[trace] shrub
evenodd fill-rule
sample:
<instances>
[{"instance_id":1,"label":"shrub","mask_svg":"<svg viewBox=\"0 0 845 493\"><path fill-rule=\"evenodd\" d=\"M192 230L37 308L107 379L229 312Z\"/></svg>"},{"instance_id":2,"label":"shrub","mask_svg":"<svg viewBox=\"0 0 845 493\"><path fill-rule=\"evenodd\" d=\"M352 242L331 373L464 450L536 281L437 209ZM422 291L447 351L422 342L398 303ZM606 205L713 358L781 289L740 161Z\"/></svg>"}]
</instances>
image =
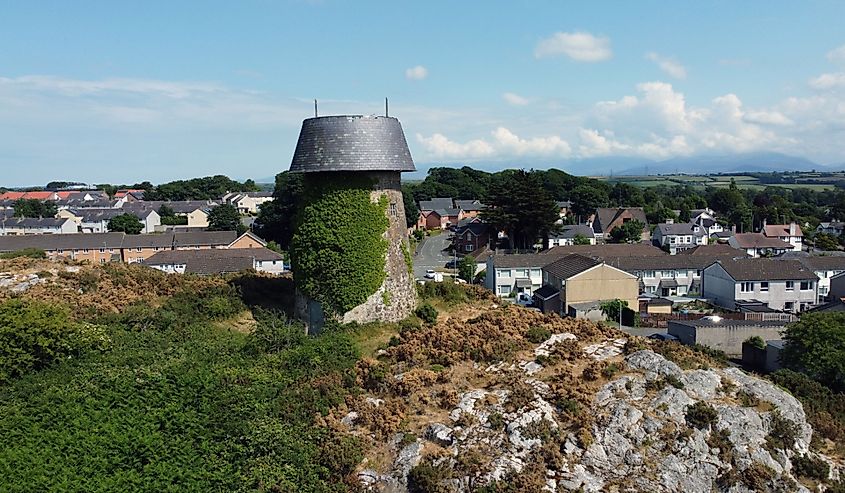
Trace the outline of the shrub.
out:
<instances>
[{"instance_id":1,"label":"shrub","mask_svg":"<svg viewBox=\"0 0 845 493\"><path fill-rule=\"evenodd\" d=\"M532 343L539 344L549 339L552 335L551 331L543 327L537 326L533 326L529 328L526 334L526 338Z\"/></svg>"},{"instance_id":2,"label":"shrub","mask_svg":"<svg viewBox=\"0 0 845 493\"><path fill-rule=\"evenodd\" d=\"M427 324L432 325L437 322L438 314L437 310L430 304L426 303L416 309L415 313L417 317Z\"/></svg>"},{"instance_id":3,"label":"shrub","mask_svg":"<svg viewBox=\"0 0 845 493\"><path fill-rule=\"evenodd\" d=\"M408 489L409 493L449 493L451 490L447 483L452 477L451 470L444 464L440 464L436 465L429 460L423 462L411 469L408 475Z\"/></svg>"},{"instance_id":4,"label":"shrub","mask_svg":"<svg viewBox=\"0 0 845 493\"><path fill-rule=\"evenodd\" d=\"M770 430L766 438L766 444L771 449L789 449L793 447L798 436L798 426L792 421L782 416L779 411L775 410L771 414Z\"/></svg>"},{"instance_id":5,"label":"shrub","mask_svg":"<svg viewBox=\"0 0 845 493\"><path fill-rule=\"evenodd\" d=\"M839 448L841 452L845 449L845 395L833 392L825 386L803 374L788 370L780 370L770 375L771 379L778 385L786 389L802 402L808 421L814 430L813 436L814 444L818 443L823 437L832 440Z\"/></svg>"},{"instance_id":6,"label":"shrub","mask_svg":"<svg viewBox=\"0 0 845 493\"><path fill-rule=\"evenodd\" d=\"M25 301L18 298L0 303L0 384L26 373L43 368L56 360L76 355L87 349L105 349L109 343L109 339L100 327L74 321L70 318L68 310L61 306L34 301Z\"/></svg>"},{"instance_id":7,"label":"shrub","mask_svg":"<svg viewBox=\"0 0 845 493\"><path fill-rule=\"evenodd\" d=\"M765 341L759 336L752 336L745 340L744 343L756 348L761 349L765 349L766 345Z\"/></svg>"},{"instance_id":8,"label":"shrub","mask_svg":"<svg viewBox=\"0 0 845 493\"><path fill-rule=\"evenodd\" d=\"M759 403L759 399L755 396L743 390L737 391L737 398L739 399L740 403L743 407L756 407Z\"/></svg>"},{"instance_id":9,"label":"shrub","mask_svg":"<svg viewBox=\"0 0 845 493\"><path fill-rule=\"evenodd\" d=\"M620 366L616 363L610 363L601 370L602 376L608 379L612 378L617 373L621 370Z\"/></svg>"},{"instance_id":10,"label":"shrub","mask_svg":"<svg viewBox=\"0 0 845 493\"><path fill-rule=\"evenodd\" d=\"M782 337L787 343L781 356L785 367L806 373L812 378L838 391L845 391L845 312L830 312L828 313L810 313L803 315L799 321L789 324Z\"/></svg>"},{"instance_id":11,"label":"shrub","mask_svg":"<svg viewBox=\"0 0 845 493\"><path fill-rule=\"evenodd\" d=\"M812 457L808 455L796 455L791 460L793 468L793 472L796 476L806 478L824 481L828 479L830 472L830 467L828 463L821 459Z\"/></svg>"},{"instance_id":12,"label":"shrub","mask_svg":"<svg viewBox=\"0 0 845 493\"><path fill-rule=\"evenodd\" d=\"M46 258L46 253L44 250L35 248L27 248L16 251L4 253L0 254L0 259L30 258L37 259L42 259Z\"/></svg>"},{"instance_id":13,"label":"shrub","mask_svg":"<svg viewBox=\"0 0 845 493\"><path fill-rule=\"evenodd\" d=\"M248 337L247 348L264 353L274 353L298 346L307 338L305 326L300 322L289 320L283 312L259 309L253 313L258 323L256 327Z\"/></svg>"},{"instance_id":14,"label":"shrub","mask_svg":"<svg viewBox=\"0 0 845 493\"><path fill-rule=\"evenodd\" d=\"M716 424L718 417L717 411L709 404L703 401L699 401L691 405L686 408L685 418L688 425L700 429L706 429Z\"/></svg>"},{"instance_id":15,"label":"shrub","mask_svg":"<svg viewBox=\"0 0 845 493\"><path fill-rule=\"evenodd\" d=\"M487 421L488 424L492 430L497 431L501 430L505 427L505 422L503 416L497 412L493 412L488 416Z\"/></svg>"}]
</instances>

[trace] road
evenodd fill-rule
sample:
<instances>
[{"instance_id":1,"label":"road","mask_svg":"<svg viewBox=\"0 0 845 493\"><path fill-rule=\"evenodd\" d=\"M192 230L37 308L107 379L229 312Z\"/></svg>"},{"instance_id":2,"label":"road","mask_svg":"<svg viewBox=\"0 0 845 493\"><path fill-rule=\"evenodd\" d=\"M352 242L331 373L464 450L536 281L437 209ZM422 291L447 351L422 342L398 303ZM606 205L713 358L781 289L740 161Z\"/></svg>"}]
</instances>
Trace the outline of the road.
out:
<instances>
[{"instance_id":1,"label":"road","mask_svg":"<svg viewBox=\"0 0 845 493\"><path fill-rule=\"evenodd\" d=\"M449 233L445 232L438 235L425 238L418 248L418 252L414 258L414 274L417 279L423 278L427 269L444 270L446 263L452 258L444 251L449 245Z\"/></svg>"}]
</instances>

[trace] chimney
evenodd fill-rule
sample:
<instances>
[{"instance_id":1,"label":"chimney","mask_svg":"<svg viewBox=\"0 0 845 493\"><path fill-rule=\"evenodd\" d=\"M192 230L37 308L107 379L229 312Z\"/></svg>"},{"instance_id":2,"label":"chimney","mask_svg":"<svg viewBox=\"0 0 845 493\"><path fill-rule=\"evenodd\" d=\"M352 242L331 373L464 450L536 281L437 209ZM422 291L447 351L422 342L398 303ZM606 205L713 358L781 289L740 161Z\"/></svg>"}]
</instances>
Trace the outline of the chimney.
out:
<instances>
[{"instance_id":1,"label":"chimney","mask_svg":"<svg viewBox=\"0 0 845 493\"><path fill-rule=\"evenodd\" d=\"M793 220L789 225L789 235L792 236L797 236L797 225Z\"/></svg>"},{"instance_id":2,"label":"chimney","mask_svg":"<svg viewBox=\"0 0 845 493\"><path fill-rule=\"evenodd\" d=\"M737 230L736 224L733 224L731 228L732 233L736 234L736 230Z\"/></svg>"},{"instance_id":3,"label":"chimney","mask_svg":"<svg viewBox=\"0 0 845 493\"><path fill-rule=\"evenodd\" d=\"M762 224L762 228L764 231L767 225L767 219L765 218L763 218Z\"/></svg>"}]
</instances>

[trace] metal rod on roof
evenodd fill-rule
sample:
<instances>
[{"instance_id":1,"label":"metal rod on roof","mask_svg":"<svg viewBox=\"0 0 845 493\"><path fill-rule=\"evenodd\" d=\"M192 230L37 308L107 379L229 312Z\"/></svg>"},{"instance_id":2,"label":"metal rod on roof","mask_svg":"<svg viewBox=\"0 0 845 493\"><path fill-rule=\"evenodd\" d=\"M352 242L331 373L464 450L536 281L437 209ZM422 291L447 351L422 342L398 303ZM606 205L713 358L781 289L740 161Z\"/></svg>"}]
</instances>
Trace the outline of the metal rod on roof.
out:
<instances>
[{"instance_id":1,"label":"metal rod on roof","mask_svg":"<svg viewBox=\"0 0 845 493\"><path fill-rule=\"evenodd\" d=\"M317 99L314 99L314 114L315 118L318 117L318 106Z\"/></svg>"},{"instance_id":2,"label":"metal rod on roof","mask_svg":"<svg viewBox=\"0 0 845 493\"><path fill-rule=\"evenodd\" d=\"M385 97L385 117L388 117L389 115L388 109L389 109L388 103L388 99L389 98Z\"/></svg>"}]
</instances>

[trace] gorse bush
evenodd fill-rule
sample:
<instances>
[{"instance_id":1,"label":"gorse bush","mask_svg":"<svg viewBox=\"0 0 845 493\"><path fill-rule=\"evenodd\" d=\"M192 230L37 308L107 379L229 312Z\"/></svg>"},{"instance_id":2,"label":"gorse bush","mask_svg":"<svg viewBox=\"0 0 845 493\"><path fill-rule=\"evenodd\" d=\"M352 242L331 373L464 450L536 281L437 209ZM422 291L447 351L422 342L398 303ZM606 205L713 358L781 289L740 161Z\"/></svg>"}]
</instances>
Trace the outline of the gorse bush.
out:
<instances>
[{"instance_id":1,"label":"gorse bush","mask_svg":"<svg viewBox=\"0 0 845 493\"><path fill-rule=\"evenodd\" d=\"M437 322L438 314L437 310L431 305L426 303L416 309L415 314L418 318L428 325L432 325Z\"/></svg>"},{"instance_id":2,"label":"gorse bush","mask_svg":"<svg viewBox=\"0 0 845 493\"><path fill-rule=\"evenodd\" d=\"M76 356L89 349L105 349L109 344L109 339L102 327L72 320L68 311L65 307L33 301L14 299L0 303L0 385L28 372L46 367L55 360Z\"/></svg>"},{"instance_id":3,"label":"gorse bush","mask_svg":"<svg viewBox=\"0 0 845 493\"><path fill-rule=\"evenodd\" d=\"M7 252L0 254L0 259L28 258L38 259L42 259L46 258L46 253L44 250L35 248L27 248L11 252Z\"/></svg>"},{"instance_id":4,"label":"gorse bush","mask_svg":"<svg viewBox=\"0 0 845 493\"><path fill-rule=\"evenodd\" d=\"M688 425L700 429L705 429L715 425L718 419L718 413L711 405L702 401L700 401L690 405L686 409L685 418Z\"/></svg>"}]
</instances>

